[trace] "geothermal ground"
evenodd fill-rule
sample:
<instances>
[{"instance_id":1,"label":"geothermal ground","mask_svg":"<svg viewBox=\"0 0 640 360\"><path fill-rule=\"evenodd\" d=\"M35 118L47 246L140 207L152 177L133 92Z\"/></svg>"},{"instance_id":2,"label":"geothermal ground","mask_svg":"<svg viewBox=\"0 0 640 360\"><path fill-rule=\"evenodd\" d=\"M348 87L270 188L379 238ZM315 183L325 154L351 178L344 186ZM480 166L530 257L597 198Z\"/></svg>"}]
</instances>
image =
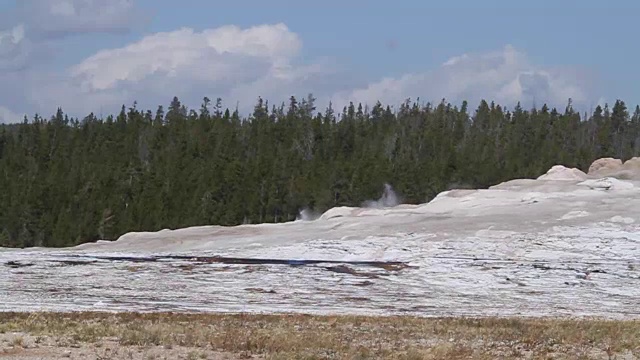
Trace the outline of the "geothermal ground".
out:
<instances>
[{"instance_id":1,"label":"geothermal ground","mask_svg":"<svg viewBox=\"0 0 640 360\"><path fill-rule=\"evenodd\" d=\"M443 193L428 204L379 208L333 208L315 220L230 227L211 226L146 233L129 233L114 242L101 242L65 249L0 250L0 311L90 311L302 313L319 314L449 316L494 316L640 318L640 182L635 173L637 158L623 164L607 158L593 164L589 174L557 166L538 179L513 180L484 190L454 190Z\"/></svg>"}]
</instances>

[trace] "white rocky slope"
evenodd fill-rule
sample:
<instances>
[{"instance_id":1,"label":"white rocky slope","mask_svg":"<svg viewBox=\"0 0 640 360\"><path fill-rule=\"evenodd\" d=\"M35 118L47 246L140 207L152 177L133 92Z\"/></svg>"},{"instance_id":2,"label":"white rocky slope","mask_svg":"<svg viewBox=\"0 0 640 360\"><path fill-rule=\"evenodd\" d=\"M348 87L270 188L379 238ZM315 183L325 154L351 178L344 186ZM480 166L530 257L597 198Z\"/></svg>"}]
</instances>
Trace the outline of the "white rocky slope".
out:
<instances>
[{"instance_id":1,"label":"white rocky slope","mask_svg":"<svg viewBox=\"0 0 640 360\"><path fill-rule=\"evenodd\" d=\"M385 209L333 208L316 220L231 227L208 226L150 233L129 233L114 242L101 242L60 250L46 249L0 250L0 311L59 310L261 312L284 312L374 314L411 314L423 316L471 315L476 316L565 316L640 317L640 158L621 163L618 159L600 159L592 164L589 174L557 165L537 179L512 180L484 190L453 190L439 194L433 201L422 205L401 205ZM319 263L300 265L220 262L206 256L262 259L329 260L343 263ZM194 255L202 258L148 258L152 255ZM409 266L357 262L353 261L392 261L404 263Z\"/></svg>"}]
</instances>

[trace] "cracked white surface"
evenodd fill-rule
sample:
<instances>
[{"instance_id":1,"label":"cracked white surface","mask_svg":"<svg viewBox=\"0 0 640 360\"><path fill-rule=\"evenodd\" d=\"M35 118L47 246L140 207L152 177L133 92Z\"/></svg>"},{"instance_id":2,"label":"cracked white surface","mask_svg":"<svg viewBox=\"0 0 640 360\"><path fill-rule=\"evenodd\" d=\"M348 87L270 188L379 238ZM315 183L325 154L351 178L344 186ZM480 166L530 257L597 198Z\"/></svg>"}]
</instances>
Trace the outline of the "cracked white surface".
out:
<instances>
[{"instance_id":1,"label":"cracked white surface","mask_svg":"<svg viewBox=\"0 0 640 360\"><path fill-rule=\"evenodd\" d=\"M336 208L314 221L300 221L284 224L247 225L228 228L212 226L151 233L131 233L112 243L102 242L66 249L0 250L0 311L73 310L139 311L284 312L370 314L412 314L422 316L470 315L475 316L594 316L614 318L640 318L640 182L614 179L563 179L555 174L555 180L514 180L486 190L458 190L442 193L430 203L421 205L402 205L389 209ZM266 265L195 264L187 259L140 263L92 259L91 255L149 256L153 254L215 255L251 258L400 261L406 262L411 266L395 272L379 268L347 265L358 273L339 273L326 268L336 264L319 264L306 266ZM65 265L60 259L87 260L89 264Z\"/></svg>"}]
</instances>

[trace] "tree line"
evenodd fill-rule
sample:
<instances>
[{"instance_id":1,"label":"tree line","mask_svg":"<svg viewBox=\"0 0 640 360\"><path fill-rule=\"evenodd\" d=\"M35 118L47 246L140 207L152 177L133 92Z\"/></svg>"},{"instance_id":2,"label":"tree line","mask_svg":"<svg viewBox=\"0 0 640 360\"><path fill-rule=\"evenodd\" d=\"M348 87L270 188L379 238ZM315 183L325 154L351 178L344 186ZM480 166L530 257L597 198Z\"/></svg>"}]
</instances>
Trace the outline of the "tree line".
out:
<instances>
[{"instance_id":1,"label":"tree line","mask_svg":"<svg viewBox=\"0 0 640 360\"><path fill-rule=\"evenodd\" d=\"M385 183L391 183L406 203L423 203L451 187L487 187L513 178L537 177L557 163L586 170L593 160L607 156L625 159L640 154L640 107L631 114L621 99L612 106L599 106L589 115L574 111L570 99L563 111L543 105L540 109L523 109L519 104L512 109L482 100L474 111L469 109L467 101L457 106L445 101L425 104L408 100L395 110L378 102L371 107L352 103L337 112L332 106L317 111L313 95L299 99L292 96L287 104L271 105L260 97L251 115L244 117L222 105L222 100L204 98L200 110L187 109L176 96L166 109L160 105L155 112L123 106L119 114L100 119L92 113L82 119L71 118L60 109L48 119L37 115L17 125L0 125L0 247L69 246L101 239L112 240L129 231L151 231L200 225L228 225L293 221L304 207L320 212L335 206L359 206L363 201L379 197Z\"/></svg>"}]
</instances>

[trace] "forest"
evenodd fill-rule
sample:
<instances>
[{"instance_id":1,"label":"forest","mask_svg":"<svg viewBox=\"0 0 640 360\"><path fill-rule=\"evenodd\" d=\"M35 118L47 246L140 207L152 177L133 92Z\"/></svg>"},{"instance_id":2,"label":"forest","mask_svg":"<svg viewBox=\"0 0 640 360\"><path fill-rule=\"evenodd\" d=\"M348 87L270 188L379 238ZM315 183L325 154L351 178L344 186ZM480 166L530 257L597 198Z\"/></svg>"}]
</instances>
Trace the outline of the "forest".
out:
<instances>
[{"instance_id":1,"label":"forest","mask_svg":"<svg viewBox=\"0 0 640 360\"><path fill-rule=\"evenodd\" d=\"M640 154L640 109L637 105L632 114L623 101L596 107L591 114L575 111L569 98L565 110L546 107L525 109L519 104L511 109L483 99L474 110L466 103L422 103L410 100L395 108L378 102L372 106L352 103L343 109L317 109L312 94L302 98L291 97L288 102L274 105L259 97L251 114L242 118L237 110L225 108L220 98L213 102L205 97L199 110L189 109L175 96L166 108L161 105L154 111L122 106L121 113L98 119L93 113L81 119L70 117L60 109L48 118L37 115L20 123L0 126L0 247L69 246L100 240L114 240L126 232L182 228L197 225L232 225L293 221L303 208L321 212L335 206L360 206L364 201L379 198L385 183L391 184L406 203L425 203L444 190L463 187L483 188L514 178L536 178L557 163L586 170L594 159L611 156L624 160Z\"/></svg>"}]
</instances>

